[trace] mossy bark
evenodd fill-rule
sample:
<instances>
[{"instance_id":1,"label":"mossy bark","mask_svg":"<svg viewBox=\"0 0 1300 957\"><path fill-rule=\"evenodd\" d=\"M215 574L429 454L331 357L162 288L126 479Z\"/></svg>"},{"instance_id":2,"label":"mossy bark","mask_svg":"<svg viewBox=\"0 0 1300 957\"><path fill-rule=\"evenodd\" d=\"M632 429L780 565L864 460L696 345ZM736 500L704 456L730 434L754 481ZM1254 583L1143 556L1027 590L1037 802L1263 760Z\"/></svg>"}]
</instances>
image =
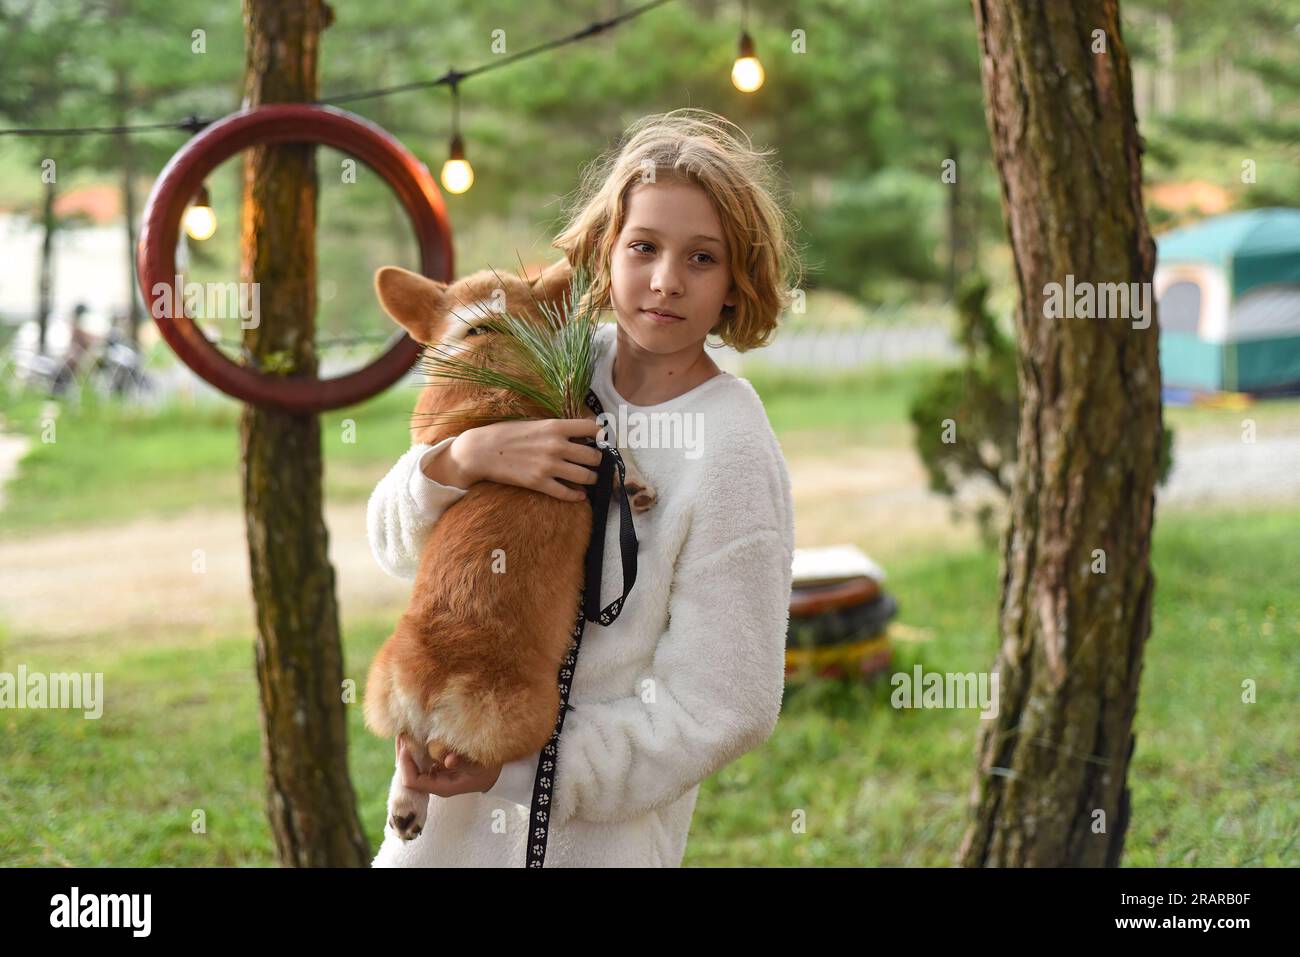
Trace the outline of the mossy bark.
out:
<instances>
[{"instance_id":1,"label":"mossy bark","mask_svg":"<svg viewBox=\"0 0 1300 957\"><path fill-rule=\"evenodd\" d=\"M1126 779L1135 741L1132 729L1154 585L1150 556L1154 495L1162 431L1157 329L1153 304L1147 329L1140 318L1047 318L1044 295L1048 283L1150 283L1155 253L1141 200L1141 142L1136 127L1130 70L1115 0L975 0L987 111L1020 293L1017 317L1021 406L1017 474L1004 546L999 650L1000 712L982 726L970 821L957 856L963 866L1116 866L1122 852L1130 809Z\"/></svg>"},{"instance_id":2,"label":"mossy bark","mask_svg":"<svg viewBox=\"0 0 1300 957\"><path fill-rule=\"evenodd\" d=\"M257 623L256 665L260 691L263 755L267 772L268 812L282 866L366 866L371 851L359 821L347 763L346 719L342 693L343 659L334 580L322 510L323 463L318 416L296 415L245 405L240 426L246 522ZM241 233L241 281L259 283L261 315L257 326L244 331L244 346L255 364L289 366L289 375L315 375L317 364L315 349L317 188L314 145L257 146L245 152ZM329 22L329 8L317 0L244 0L246 44L245 100L246 106L315 100L320 33Z\"/></svg>"}]
</instances>

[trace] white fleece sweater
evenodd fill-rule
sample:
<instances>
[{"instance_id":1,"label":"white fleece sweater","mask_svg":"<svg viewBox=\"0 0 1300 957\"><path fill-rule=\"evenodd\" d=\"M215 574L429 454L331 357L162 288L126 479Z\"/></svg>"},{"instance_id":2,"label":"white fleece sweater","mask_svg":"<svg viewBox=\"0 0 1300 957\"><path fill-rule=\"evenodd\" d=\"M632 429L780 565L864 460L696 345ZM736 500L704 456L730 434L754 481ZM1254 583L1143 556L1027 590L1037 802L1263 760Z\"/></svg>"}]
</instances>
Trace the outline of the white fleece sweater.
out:
<instances>
[{"instance_id":1,"label":"white fleece sweater","mask_svg":"<svg viewBox=\"0 0 1300 957\"><path fill-rule=\"evenodd\" d=\"M680 866L701 781L770 737L782 703L794 536L789 471L760 399L748 381L723 372L673 400L651 406L633 406L615 392L610 378L617 328L607 323L598 330L594 390L609 415L624 415L630 452L659 495L657 506L633 519L639 543L637 581L617 620L609 627L587 622L558 751L546 866ZM529 813L537 754L506 765L489 792L431 798L428 821L420 837L403 844L389 827L373 866L524 866ZM379 483L368 504L368 535L377 562L391 575L413 581L430 528L466 491L424 477L419 463L435 446L416 444ZM602 606L622 591L617 501L611 503L604 552ZM690 416L696 432L681 443L654 442L654 412Z\"/></svg>"}]
</instances>

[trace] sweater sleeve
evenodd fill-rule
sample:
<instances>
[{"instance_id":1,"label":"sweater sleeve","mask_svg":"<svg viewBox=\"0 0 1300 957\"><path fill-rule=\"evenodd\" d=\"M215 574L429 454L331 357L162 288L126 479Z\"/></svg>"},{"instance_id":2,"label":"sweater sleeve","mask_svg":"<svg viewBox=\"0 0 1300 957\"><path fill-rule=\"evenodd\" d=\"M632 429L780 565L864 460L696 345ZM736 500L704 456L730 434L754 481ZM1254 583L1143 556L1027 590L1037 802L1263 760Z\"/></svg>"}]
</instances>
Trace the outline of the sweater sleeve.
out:
<instances>
[{"instance_id":1,"label":"sweater sleeve","mask_svg":"<svg viewBox=\"0 0 1300 957\"><path fill-rule=\"evenodd\" d=\"M764 742L775 728L782 702L792 568L792 528L760 527L676 568L670 590L668 624L655 650L650 673L638 677L634 695L601 702L578 701L566 718L559 745L551 818L553 827L571 818L608 823L625 821L670 804L708 776Z\"/></svg>"},{"instance_id":2,"label":"sweater sleeve","mask_svg":"<svg viewBox=\"0 0 1300 957\"><path fill-rule=\"evenodd\" d=\"M494 785L484 793L493 797L504 799L526 808L531 806L537 771L541 753L540 749L525 757L503 764L498 778Z\"/></svg>"},{"instance_id":3,"label":"sweater sleeve","mask_svg":"<svg viewBox=\"0 0 1300 957\"><path fill-rule=\"evenodd\" d=\"M453 436L434 445L414 444L378 483L369 500L367 510L367 532L371 549L377 563L390 576L410 580L416 577L424 545L433 526L445 510L466 494L467 489L441 484L427 477L421 467L426 458L453 441Z\"/></svg>"}]
</instances>

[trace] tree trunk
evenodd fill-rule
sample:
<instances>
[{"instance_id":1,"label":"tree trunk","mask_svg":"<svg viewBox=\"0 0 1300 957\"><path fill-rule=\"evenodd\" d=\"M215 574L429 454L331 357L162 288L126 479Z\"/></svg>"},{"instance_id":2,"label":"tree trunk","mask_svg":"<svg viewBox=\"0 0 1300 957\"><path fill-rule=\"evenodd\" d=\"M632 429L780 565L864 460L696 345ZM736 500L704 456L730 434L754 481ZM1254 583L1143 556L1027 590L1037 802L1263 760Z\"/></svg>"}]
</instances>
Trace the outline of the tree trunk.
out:
<instances>
[{"instance_id":1,"label":"tree trunk","mask_svg":"<svg viewBox=\"0 0 1300 957\"><path fill-rule=\"evenodd\" d=\"M959 277L963 271L962 256L963 240L961 218L961 181L966 171L962 169L959 159L960 149L956 143L949 142L947 146L946 157L952 160L955 166L955 179L948 186L947 196L948 258L945 291L950 302L956 303Z\"/></svg>"},{"instance_id":2,"label":"tree trunk","mask_svg":"<svg viewBox=\"0 0 1300 957\"><path fill-rule=\"evenodd\" d=\"M1162 427L1157 332L1152 301L1144 329L1140 318L1049 318L1049 283L1151 283L1155 251L1141 202L1140 144L1134 115L1130 69L1115 0L974 0L989 123L1020 291L1017 321L1021 404L1017 474L1004 546L999 650L1000 710L981 730L971 821L957 857L963 866L1114 866L1120 861L1130 811L1126 777L1135 741L1132 729L1154 585L1149 555ZM1105 52L1094 52L1095 30L1104 31Z\"/></svg>"},{"instance_id":3,"label":"tree trunk","mask_svg":"<svg viewBox=\"0 0 1300 957\"><path fill-rule=\"evenodd\" d=\"M42 213L42 245L39 269L37 306L38 354L43 356L46 352L49 321L52 309L53 261L53 247L57 224L54 209L57 192L57 184L51 179L45 183Z\"/></svg>"},{"instance_id":4,"label":"tree trunk","mask_svg":"<svg viewBox=\"0 0 1300 957\"><path fill-rule=\"evenodd\" d=\"M281 864L288 866L365 866L371 855L358 818L347 764L345 711L342 700L342 653L338 614L322 510L322 457L319 421L315 415L293 415L246 405L240 420L246 520L257 623L257 669L260 691L263 752L268 774L268 810ZM274 354L289 362L289 374L315 375L316 262L315 245L317 187L314 145L290 144L248 149L244 164L241 281L260 283L260 324L244 332L244 345L261 366ZM320 31L328 24L328 8L317 0L245 0L246 62L245 105L315 100Z\"/></svg>"},{"instance_id":5,"label":"tree trunk","mask_svg":"<svg viewBox=\"0 0 1300 957\"><path fill-rule=\"evenodd\" d=\"M135 164L131 137L127 134L119 134L117 138L122 164L122 186L127 246L126 265L128 280L126 288L125 321L126 339L132 347L139 348L139 328L141 316L136 290L135 270L136 230ZM131 111L131 96L125 68L118 65L115 71L115 87L119 125L126 125Z\"/></svg>"}]
</instances>

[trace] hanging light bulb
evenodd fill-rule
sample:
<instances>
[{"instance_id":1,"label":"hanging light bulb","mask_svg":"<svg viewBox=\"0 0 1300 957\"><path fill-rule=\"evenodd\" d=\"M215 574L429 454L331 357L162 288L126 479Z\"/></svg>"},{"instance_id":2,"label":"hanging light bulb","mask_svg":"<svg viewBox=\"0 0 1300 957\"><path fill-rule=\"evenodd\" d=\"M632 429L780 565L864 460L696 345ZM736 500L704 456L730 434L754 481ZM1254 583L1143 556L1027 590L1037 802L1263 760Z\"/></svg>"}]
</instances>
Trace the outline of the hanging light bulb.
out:
<instances>
[{"instance_id":1,"label":"hanging light bulb","mask_svg":"<svg viewBox=\"0 0 1300 957\"><path fill-rule=\"evenodd\" d=\"M212 208L208 190L205 183L200 188L193 202L186 210L183 221L185 230L189 237L198 241L203 241L211 237L215 231L217 223L215 214Z\"/></svg>"},{"instance_id":2,"label":"hanging light bulb","mask_svg":"<svg viewBox=\"0 0 1300 957\"><path fill-rule=\"evenodd\" d=\"M740 92L751 93L762 87L765 77L765 70L756 55L755 47L750 34L746 30L740 36L738 55L731 72L732 83Z\"/></svg>"},{"instance_id":3,"label":"hanging light bulb","mask_svg":"<svg viewBox=\"0 0 1300 957\"><path fill-rule=\"evenodd\" d=\"M466 158L463 141L459 129L459 104L458 81L459 76L453 68L450 72L453 107L452 137L450 147L449 157L442 167L440 178L443 188L454 194L462 194L470 188L474 181L474 173L472 167Z\"/></svg>"},{"instance_id":4,"label":"hanging light bulb","mask_svg":"<svg viewBox=\"0 0 1300 957\"><path fill-rule=\"evenodd\" d=\"M744 0L742 7L742 19L738 53L731 72L731 80L736 89L745 93L751 93L762 87L765 77L765 72L757 57L754 43L748 31L748 0Z\"/></svg>"},{"instance_id":5,"label":"hanging light bulb","mask_svg":"<svg viewBox=\"0 0 1300 957\"><path fill-rule=\"evenodd\" d=\"M440 178L444 189L453 194L460 194L466 192L472 185L474 181L474 173L471 165L465 157L463 142L458 132L452 138L449 157L442 167Z\"/></svg>"}]
</instances>

